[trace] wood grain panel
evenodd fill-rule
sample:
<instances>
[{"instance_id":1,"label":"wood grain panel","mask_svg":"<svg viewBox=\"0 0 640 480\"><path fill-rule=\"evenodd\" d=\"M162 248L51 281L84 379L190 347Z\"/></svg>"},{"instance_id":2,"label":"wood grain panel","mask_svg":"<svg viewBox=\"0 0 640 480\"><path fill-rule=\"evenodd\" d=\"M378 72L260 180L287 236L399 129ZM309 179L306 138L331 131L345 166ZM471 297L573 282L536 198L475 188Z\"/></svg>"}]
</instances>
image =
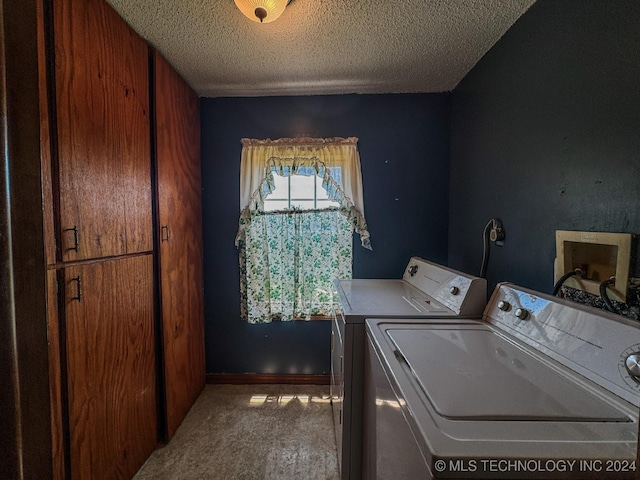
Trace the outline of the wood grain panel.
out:
<instances>
[{"instance_id":1,"label":"wood grain panel","mask_svg":"<svg viewBox=\"0 0 640 480\"><path fill-rule=\"evenodd\" d=\"M58 148L60 184L60 216L63 233L61 243L63 261L111 256L152 250L150 147L150 137L148 107L148 56L146 43L102 0L54 0L54 19ZM78 229L78 251L73 251L74 234L71 230L74 226Z\"/></svg>"},{"instance_id":2,"label":"wood grain panel","mask_svg":"<svg viewBox=\"0 0 640 480\"><path fill-rule=\"evenodd\" d=\"M71 471L73 479L130 479L155 447L157 436L156 389L153 318L153 262L151 254L67 268L65 272L66 332L68 384ZM78 277L80 281L81 300L74 300L78 291Z\"/></svg>"},{"instance_id":3,"label":"wood grain panel","mask_svg":"<svg viewBox=\"0 0 640 480\"><path fill-rule=\"evenodd\" d=\"M45 261L48 266L56 263L56 249L54 219L52 166L47 81L47 70L45 36L45 23L43 7L43 2L37 0L36 4L37 14L38 74L39 106L40 110L40 145L42 185L43 219L43 226L45 253ZM51 422L51 439L52 473L54 480L63 480L65 476L65 449L63 427L62 380L57 288L57 271L52 269L47 271L47 328Z\"/></svg>"},{"instance_id":4,"label":"wood grain panel","mask_svg":"<svg viewBox=\"0 0 640 480\"><path fill-rule=\"evenodd\" d=\"M52 178L51 151L49 124L49 117L45 45L45 27L42 1L36 2L37 12L38 76L40 119L40 140L42 187L42 193L44 220L45 260L47 265L55 264L56 260L53 199Z\"/></svg>"},{"instance_id":5,"label":"wood grain panel","mask_svg":"<svg viewBox=\"0 0 640 480\"><path fill-rule=\"evenodd\" d=\"M200 148L200 122L198 97L159 54L155 53L155 93L157 180L160 232L160 271L165 391L168 435L170 439L204 386L205 377L203 290L203 265L201 209Z\"/></svg>"},{"instance_id":6,"label":"wood grain panel","mask_svg":"<svg viewBox=\"0 0 640 480\"><path fill-rule=\"evenodd\" d=\"M63 480L65 476L65 450L63 428L63 414L61 357L60 344L60 329L58 311L58 287L56 270L48 270L47 275L47 327L49 362L49 376L51 411L53 480Z\"/></svg>"},{"instance_id":7,"label":"wood grain panel","mask_svg":"<svg viewBox=\"0 0 640 480\"><path fill-rule=\"evenodd\" d=\"M39 152L38 67L36 2L32 0L0 0L0 148L1 154L0 196L0 477L7 479L46 479L51 477L51 444L46 327L46 279L42 224L41 179Z\"/></svg>"}]
</instances>

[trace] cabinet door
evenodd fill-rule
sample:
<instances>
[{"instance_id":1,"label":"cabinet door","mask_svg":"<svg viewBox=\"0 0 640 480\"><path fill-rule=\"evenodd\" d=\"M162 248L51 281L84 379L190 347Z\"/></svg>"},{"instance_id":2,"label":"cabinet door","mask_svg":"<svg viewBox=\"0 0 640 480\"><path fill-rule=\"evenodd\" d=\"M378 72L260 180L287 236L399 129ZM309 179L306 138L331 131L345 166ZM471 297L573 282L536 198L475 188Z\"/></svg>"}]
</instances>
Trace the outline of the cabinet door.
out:
<instances>
[{"instance_id":1,"label":"cabinet door","mask_svg":"<svg viewBox=\"0 0 640 480\"><path fill-rule=\"evenodd\" d=\"M157 441L156 387L153 318L153 262L151 254L67 268L64 273L66 310L66 343L71 474L73 479L127 479L132 477L155 448Z\"/></svg>"},{"instance_id":2,"label":"cabinet door","mask_svg":"<svg viewBox=\"0 0 640 480\"><path fill-rule=\"evenodd\" d=\"M160 259L161 311L163 330L164 373L168 438L171 438L204 386L205 378L203 292L203 277L200 160L200 133L199 100L197 96L162 57L155 53L155 96L157 179L160 232Z\"/></svg>"},{"instance_id":3,"label":"cabinet door","mask_svg":"<svg viewBox=\"0 0 640 480\"><path fill-rule=\"evenodd\" d=\"M54 29L59 191L60 226L62 235L60 247L63 261L104 257L152 250L150 129L148 107L148 51L145 43L104 0L54 0Z\"/></svg>"}]
</instances>

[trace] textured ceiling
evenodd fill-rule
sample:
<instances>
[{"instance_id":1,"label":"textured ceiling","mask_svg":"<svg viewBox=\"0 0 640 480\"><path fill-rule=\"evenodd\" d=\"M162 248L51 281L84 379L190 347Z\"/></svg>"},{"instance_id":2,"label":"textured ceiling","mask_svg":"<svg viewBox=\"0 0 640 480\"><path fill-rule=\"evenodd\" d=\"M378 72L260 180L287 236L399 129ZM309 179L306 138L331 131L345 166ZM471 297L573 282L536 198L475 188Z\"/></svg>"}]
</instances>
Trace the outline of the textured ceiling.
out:
<instances>
[{"instance_id":1,"label":"textured ceiling","mask_svg":"<svg viewBox=\"0 0 640 480\"><path fill-rule=\"evenodd\" d=\"M201 96L254 96L346 93L394 93L451 91L476 63L536 0L293 0L278 20L268 24L259 24L244 17L231 0L107 0L143 38L159 50Z\"/></svg>"}]
</instances>

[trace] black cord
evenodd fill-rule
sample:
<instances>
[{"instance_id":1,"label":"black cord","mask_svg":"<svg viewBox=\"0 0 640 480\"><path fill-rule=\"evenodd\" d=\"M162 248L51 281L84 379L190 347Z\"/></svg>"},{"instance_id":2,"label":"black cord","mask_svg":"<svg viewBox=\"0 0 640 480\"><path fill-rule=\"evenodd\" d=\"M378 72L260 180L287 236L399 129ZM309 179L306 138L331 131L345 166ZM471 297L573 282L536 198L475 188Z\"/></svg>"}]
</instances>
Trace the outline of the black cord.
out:
<instances>
[{"instance_id":1,"label":"black cord","mask_svg":"<svg viewBox=\"0 0 640 480\"><path fill-rule=\"evenodd\" d=\"M611 278L600 283L599 289L601 298L609 311L615 313L619 313L615 307L609 298L606 290L608 286L615 283L615 277L611 277Z\"/></svg>"},{"instance_id":2,"label":"black cord","mask_svg":"<svg viewBox=\"0 0 640 480\"><path fill-rule=\"evenodd\" d=\"M489 243L488 241L489 229L495 220L491 219L484 228L483 233L483 255L481 267L479 275L481 279L486 277L486 270L488 262L489 256Z\"/></svg>"},{"instance_id":3,"label":"black cord","mask_svg":"<svg viewBox=\"0 0 640 480\"><path fill-rule=\"evenodd\" d=\"M555 283L552 294L553 296L557 296L562 286L566 280L572 276L576 275L580 275L582 274L582 270L580 268L576 268L575 270L567 272L559 278L557 282Z\"/></svg>"}]
</instances>

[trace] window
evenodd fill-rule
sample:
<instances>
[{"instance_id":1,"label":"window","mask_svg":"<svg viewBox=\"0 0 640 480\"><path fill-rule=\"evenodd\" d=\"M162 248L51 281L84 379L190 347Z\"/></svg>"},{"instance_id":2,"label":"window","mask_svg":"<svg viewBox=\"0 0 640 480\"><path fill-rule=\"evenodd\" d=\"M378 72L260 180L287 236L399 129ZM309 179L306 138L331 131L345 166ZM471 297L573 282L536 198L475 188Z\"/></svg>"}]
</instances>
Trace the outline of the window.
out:
<instances>
[{"instance_id":1,"label":"window","mask_svg":"<svg viewBox=\"0 0 640 480\"><path fill-rule=\"evenodd\" d=\"M355 229L360 235L363 246L370 248L369 236L363 214L359 160L354 139L297 139L270 140L244 140L241 167L241 213L236 244L240 249L241 293L241 311L243 318L252 323L263 323L275 320L309 319L315 316L332 316L335 302L333 291L333 278L351 278L353 234ZM355 203L349 195L356 198Z\"/></svg>"},{"instance_id":2,"label":"window","mask_svg":"<svg viewBox=\"0 0 640 480\"><path fill-rule=\"evenodd\" d=\"M336 201L329 198L328 193L322 185L323 181L322 177L315 175L311 176L295 175L284 177L277 174L273 174L274 188L264 201L264 212L292 209L306 210L335 208L339 208L340 204ZM329 168L331 177L340 186L340 167Z\"/></svg>"}]
</instances>

